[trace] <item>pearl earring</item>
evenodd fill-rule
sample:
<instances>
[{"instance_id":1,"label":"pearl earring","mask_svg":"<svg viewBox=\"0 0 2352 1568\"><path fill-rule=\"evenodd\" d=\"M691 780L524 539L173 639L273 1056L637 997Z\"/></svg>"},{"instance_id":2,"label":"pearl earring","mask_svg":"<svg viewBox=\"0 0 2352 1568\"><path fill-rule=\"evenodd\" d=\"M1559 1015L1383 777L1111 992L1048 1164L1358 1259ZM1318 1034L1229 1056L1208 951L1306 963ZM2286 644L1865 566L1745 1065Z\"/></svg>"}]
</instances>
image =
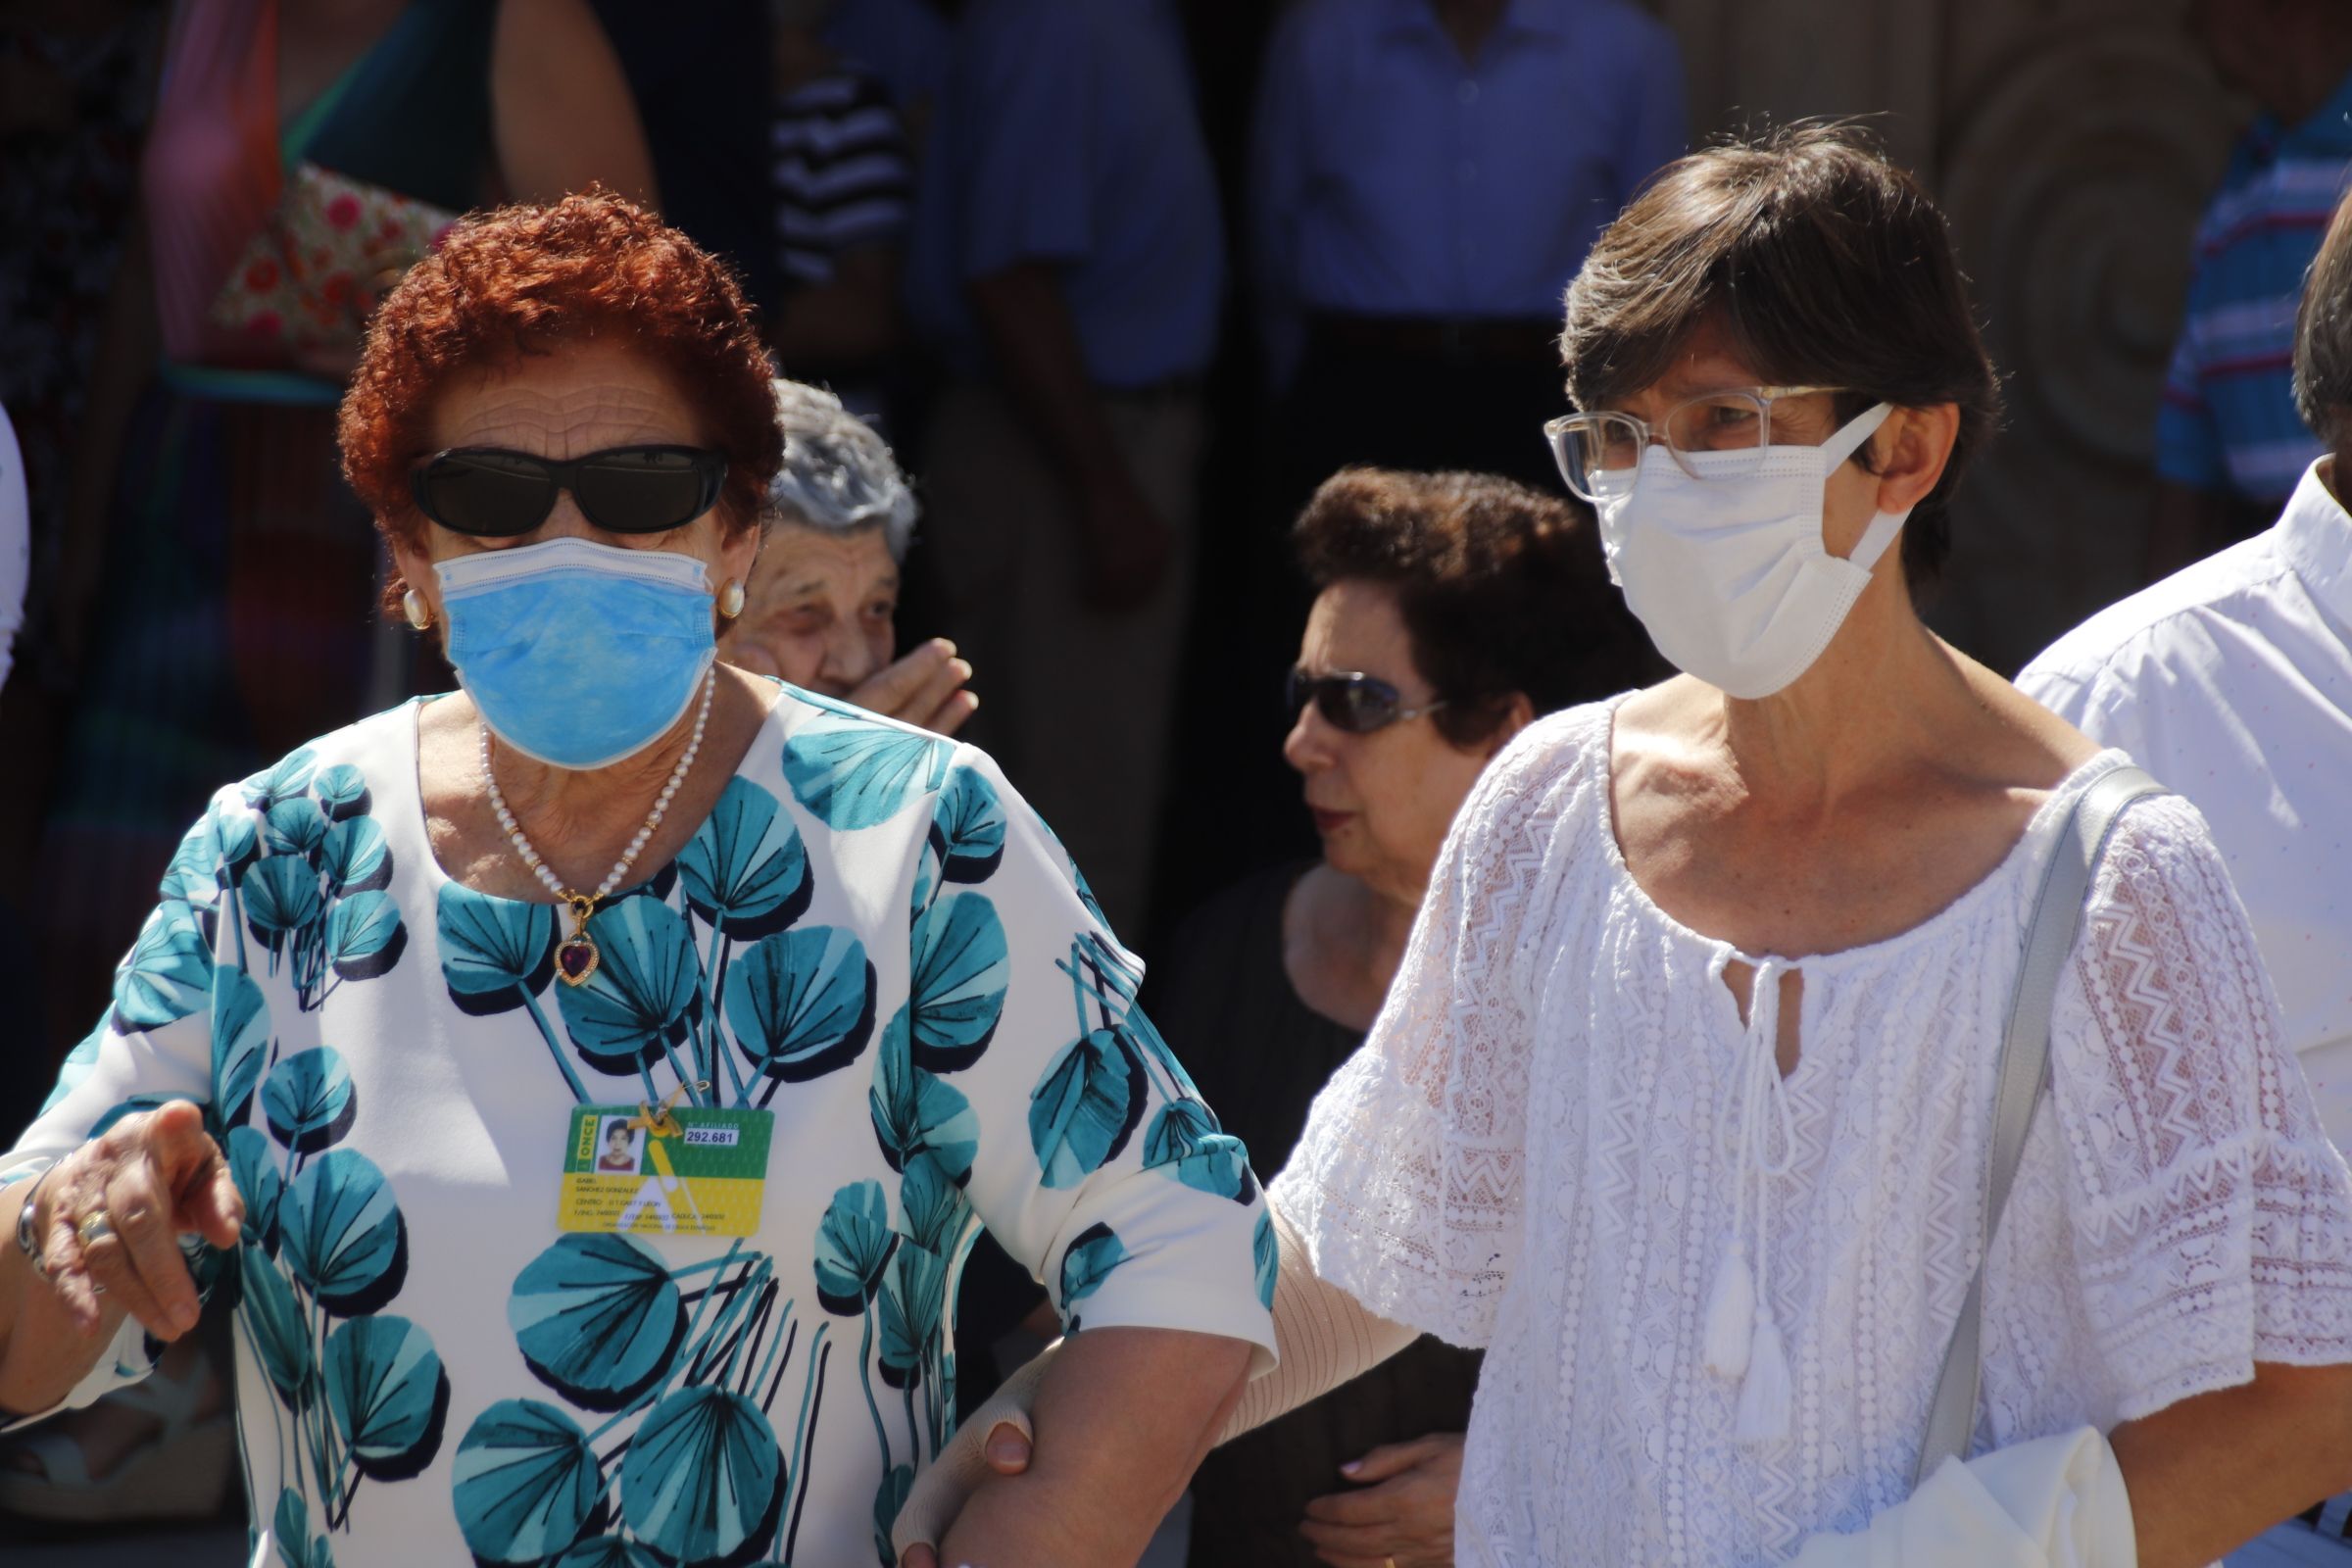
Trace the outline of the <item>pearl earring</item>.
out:
<instances>
[{"instance_id":1,"label":"pearl earring","mask_svg":"<svg viewBox=\"0 0 2352 1568\"><path fill-rule=\"evenodd\" d=\"M403 593L402 606L405 616L414 629L420 632L428 629L432 623L432 615L428 604L417 590L412 588Z\"/></svg>"},{"instance_id":2,"label":"pearl earring","mask_svg":"<svg viewBox=\"0 0 2352 1568\"><path fill-rule=\"evenodd\" d=\"M732 620L739 616L745 608L746 596L743 584L737 580L730 580L721 592L717 608L722 618Z\"/></svg>"}]
</instances>

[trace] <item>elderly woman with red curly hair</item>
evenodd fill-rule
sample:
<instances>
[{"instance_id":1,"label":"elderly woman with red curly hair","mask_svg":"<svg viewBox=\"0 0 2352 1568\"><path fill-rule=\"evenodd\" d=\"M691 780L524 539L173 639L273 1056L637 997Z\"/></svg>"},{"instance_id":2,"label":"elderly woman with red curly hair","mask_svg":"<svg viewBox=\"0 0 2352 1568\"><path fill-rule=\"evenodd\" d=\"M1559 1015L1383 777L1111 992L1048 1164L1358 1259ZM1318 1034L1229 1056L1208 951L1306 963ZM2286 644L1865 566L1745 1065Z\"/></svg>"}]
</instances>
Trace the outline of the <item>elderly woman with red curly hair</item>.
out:
<instances>
[{"instance_id":1,"label":"elderly woman with red curly hair","mask_svg":"<svg viewBox=\"0 0 2352 1568\"><path fill-rule=\"evenodd\" d=\"M1073 1341L1046 1396L1067 1458L977 1502L946 1544L954 1558L1096 1564L1133 1559L1270 1339L1273 1235L1249 1165L1132 999L1141 976L1051 833L979 752L715 662L715 630L740 610L780 444L760 339L730 275L682 236L613 196L586 196L466 222L385 302L340 416L345 465L400 569L400 609L446 652L462 686L332 732L219 794L164 872L161 900L47 1109L0 1164L0 1402L29 1416L141 1376L156 1345L188 1332L205 1291L233 1294L255 1564L890 1562L889 1522L955 1420L950 1300L964 1254L983 1224L1050 1285Z\"/></svg>"}]
</instances>

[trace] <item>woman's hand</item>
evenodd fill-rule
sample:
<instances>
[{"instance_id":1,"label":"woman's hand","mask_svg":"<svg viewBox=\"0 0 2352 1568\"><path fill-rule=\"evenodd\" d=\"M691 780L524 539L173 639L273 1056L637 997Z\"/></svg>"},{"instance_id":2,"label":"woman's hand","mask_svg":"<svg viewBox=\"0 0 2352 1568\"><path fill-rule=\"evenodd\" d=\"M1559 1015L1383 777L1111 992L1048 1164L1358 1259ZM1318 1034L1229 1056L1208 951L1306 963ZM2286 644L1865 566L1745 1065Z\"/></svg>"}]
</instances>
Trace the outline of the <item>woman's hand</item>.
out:
<instances>
[{"instance_id":1,"label":"woman's hand","mask_svg":"<svg viewBox=\"0 0 2352 1568\"><path fill-rule=\"evenodd\" d=\"M1310 1500L1299 1532L1317 1547L1317 1555L1335 1568L1449 1568L1453 1562L1454 1511L1464 1439L1460 1433L1433 1434L1412 1442L1376 1447L1341 1470L1361 1489Z\"/></svg>"},{"instance_id":2,"label":"woman's hand","mask_svg":"<svg viewBox=\"0 0 2352 1568\"><path fill-rule=\"evenodd\" d=\"M34 1229L52 1285L80 1332L92 1336L103 1326L106 1296L160 1340L174 1341L195 1326L200 1308L197 1290L179 1249L178 1235L191 1232L225 1250L238 1240L244 1209L222 1153L203 1129L202 1112L192 1102L176 1102L126 1117L45 1172L34 1195Z\"/></svg>"},{"instance_id":3,"label":"woman's hand","mask_svg":"<svg viewBox=\"0 0 2352 1568\"><path fill-rule=\"evenodd\" d=\"M952 736L980 705L977 696L964 688L973 675L972 665L957 656L954 643L934 637L879 671L847 695L846 700L857 706L945 736Z\"/></svg>"}]
</instances>

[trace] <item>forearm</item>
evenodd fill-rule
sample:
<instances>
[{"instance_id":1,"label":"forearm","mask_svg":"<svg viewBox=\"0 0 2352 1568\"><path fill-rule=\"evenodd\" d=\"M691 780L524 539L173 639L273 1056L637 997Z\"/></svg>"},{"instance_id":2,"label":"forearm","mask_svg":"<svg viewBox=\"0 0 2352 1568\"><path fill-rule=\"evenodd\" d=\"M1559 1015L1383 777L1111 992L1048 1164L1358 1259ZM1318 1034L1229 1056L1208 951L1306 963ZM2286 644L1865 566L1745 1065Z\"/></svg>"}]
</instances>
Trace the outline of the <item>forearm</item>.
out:
<instances>
[{"instance_id":1,"label":"forearm","mask_svg":"<svg viewBox=\"0 0 2352 1568\"><path fill-rule=\"evenodd\" d=\"M2352 1366L2297 1367L2261 1363L2251 1384L2193 1397L2115 1430L2109 1437L2130 1494L2142 1568L2192 1568L2216 1561L2256 1535L2352 1484Z\"/></svg>"},{"instance_id":2,"label":"forearm","mask_svg":"<svg viewBox=\"0 0 2352 1568\"><path fill-rule=\"evenodd\" d=\"M101 1299L102 1315L97 1331L88 1334L75 1322L59 1293L39 1276L14 1240L21 1207L34 1199L35 1182L27 1180L0 1188L0 1419L46 1410L67 1396L97 1363L112 1343L124 1315L121 1307Z\"/></svg>"},{"instance_id":3,"label":"forearm","mask_svg":"<svg viewBox=\"0 0 2352 1568\"><path fill-rule=\"evenodd\" d=\"M941 1561L989 1568L1108 1568L1135 1562L1185 1487L1240 1393L1250 1350L1245 1342L1179 1331L1108 1327L1089 1330L1062 1343L1037 1396L1036 1421L1054 1435L1022 1476L993 1478L978 1490L941 1544Z\"/></svg>"},{"instance_id":4,"label":"forearm","mask_svg":"<svg viewBox=\"0 0 2352 1568\"><path fill-rule=\"evenodd\" d=\"M996 367L1007 392L1067 486L1077 493L1096 486L1132 484L1132 479L1085 363L1075 326L1053 270L1044 263L1025 263L972 281L970 294Z\"/></svg>"}]
</instances>

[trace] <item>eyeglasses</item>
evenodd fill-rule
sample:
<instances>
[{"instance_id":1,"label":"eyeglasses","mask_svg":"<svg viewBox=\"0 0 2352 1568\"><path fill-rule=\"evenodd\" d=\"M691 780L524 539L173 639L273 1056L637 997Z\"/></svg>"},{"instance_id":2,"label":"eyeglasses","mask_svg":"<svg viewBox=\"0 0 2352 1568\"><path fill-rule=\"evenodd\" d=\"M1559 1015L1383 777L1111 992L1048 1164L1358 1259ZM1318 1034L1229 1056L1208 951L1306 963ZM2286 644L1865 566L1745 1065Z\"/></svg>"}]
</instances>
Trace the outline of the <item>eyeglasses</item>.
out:
<instances>
[{"instance_id":1,"label":"eyeglasses","mask_svg":"<svg viewBox=\"0 0 2352 1568\"><path fill-rule=\"evenodd\" d=\"M1642 456L1648 446L1662 442L1682 471L1698 480L1740 478L1757 469L1770 443L1773 403L1779 399L1847 390L1838 387L1765 386L1704 394L1673 407L1658 426L1622 412L1578 413L1550 419L1543 426L1565 483L1576 496L1595 504L1629 495L1638 481ZM1702 465L1690 461L1703 455L1712 460Z\"/></svg>"},{"instance_id":2,"label":"eyeglasses","mask_svg":"<svg viewBox=\"0 0 2352 1568\"><path fill-rule=\"evenodd\" d=\"M1337 672L1318 676L1295 667L1288 676L1288 702L1293 724L1311 701L1320 715L1340 731L1354 735L1368 734L1397 722L1418 717L1447 706L1442 698L1415 708L1402 708L1400 694L1393 685L1362 672Z\"/></svg>"},{"instance_id":3,"label":"eyeglasses","mask_svg":"<svg viewBox=\"0 0 2352 1568\"><path fill-rule=\"evenodd\" d=\"M512 537L531 532L550 516L561 491L569 490L585 518L600 529L618 534L657 533L679 527L711 509L729 468L722 452L676 445L612 447L564 462L499 448L452 448L421 459L411 470L412 492L424 516L453 531L476 537Z\"/></svg>"}]
</instances>

